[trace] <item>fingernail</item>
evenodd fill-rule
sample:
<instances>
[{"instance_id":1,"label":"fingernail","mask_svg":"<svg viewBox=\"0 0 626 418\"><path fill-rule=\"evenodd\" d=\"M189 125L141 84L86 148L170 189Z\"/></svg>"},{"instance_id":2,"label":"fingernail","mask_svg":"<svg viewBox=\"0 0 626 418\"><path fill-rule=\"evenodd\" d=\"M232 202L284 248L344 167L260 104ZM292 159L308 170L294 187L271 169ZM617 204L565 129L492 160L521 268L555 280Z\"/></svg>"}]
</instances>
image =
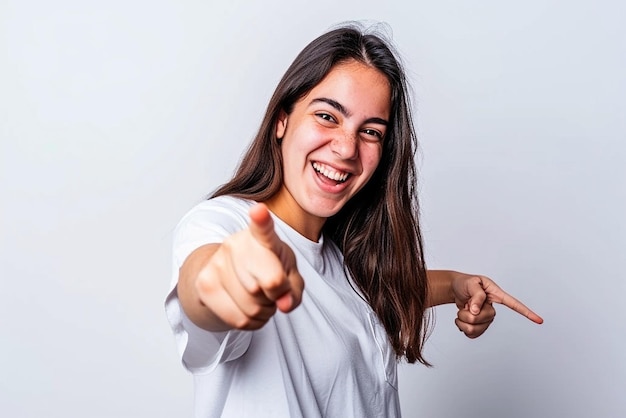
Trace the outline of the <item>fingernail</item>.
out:
<instances>
[{"instance_id":1,"label":"fingernail","mask_svg":"<svg viewBox=\"0 0 626 418\"><path fill-rule=\"evenodd\" d=\"M471 312L472 313L476 315L477 314L480 312L480 309L477 304L476 306L475 304L473 305L472 305L470 310Z\"/></svg>"}]
</instances>

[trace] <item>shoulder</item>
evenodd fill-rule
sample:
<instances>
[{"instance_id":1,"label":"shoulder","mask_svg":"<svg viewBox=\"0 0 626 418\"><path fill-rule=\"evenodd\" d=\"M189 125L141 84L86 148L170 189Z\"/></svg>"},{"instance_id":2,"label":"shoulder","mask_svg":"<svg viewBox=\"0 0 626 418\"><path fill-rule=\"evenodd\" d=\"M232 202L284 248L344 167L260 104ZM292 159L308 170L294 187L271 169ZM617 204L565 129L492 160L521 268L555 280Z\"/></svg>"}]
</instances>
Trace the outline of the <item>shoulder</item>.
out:
<instances>
[{"instance_id":1,"label":"shoulder","mask_svg":"<svg viewBox=\"0 0 626 418\"><path fill-rule=\"evenodd\" d=\"M181 219L175 229L173 238L174 250L179 266L190 252L203 245L213 243L221 243L227 237L247 227L249 223L248 209L255 203L253 201L227 196L220 196L199 203L189 210Z\"/></svg>"},{"instance_id":2,"label":"shoulder","mask_svg":"<svg viewBox=\"0 0 626 418\"><path fill-rule=\"evenodd\" d=\"M192 224L206 224L207 226L211 224L236 224L247 225L249 221L248 211L254 202L247 200L230 196L220 196L199 203L187 212L182 218L178 225L178 230Z\"/></svg>"},{"instance_id":3,"label":"shoulder","mask_svg":"<svg viewBox=\"0 0 626 418\"><path fill-rule=\"evenodd\" d=\"M255 203L251 200L226 195L226 196L213 197L198 203L188 212L191 213L195 211L210 210L246 210Z\"/></svg>"}]
</instances>

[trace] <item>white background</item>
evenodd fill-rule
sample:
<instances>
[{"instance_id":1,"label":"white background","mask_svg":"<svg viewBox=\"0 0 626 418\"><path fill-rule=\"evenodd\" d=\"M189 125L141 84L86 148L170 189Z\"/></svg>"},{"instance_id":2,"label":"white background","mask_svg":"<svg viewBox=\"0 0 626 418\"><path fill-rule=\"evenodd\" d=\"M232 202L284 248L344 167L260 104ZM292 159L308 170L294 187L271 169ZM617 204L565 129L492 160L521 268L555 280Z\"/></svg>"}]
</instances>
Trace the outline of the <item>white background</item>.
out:
<instances>
[{"instance_id":1,"label":"white background","mask_svg":"<svg viewBox=\"0 0 626 418\"><path fill-rule=\"evenodd\" d=\"M487 274L542 315L546 322L540 327L503 308L484 337L471 341L455 330L453 307L437 308L435 328L425 355L436 367L401 366L401 398L405 417L626 417L625 279L626 225L626 5L620 1L319 1L208 2L202 1L12 1L0 1L0 414L5 417L191 417L192 379L180 366L162 305L170 280L170 232L184 212L228 178L258 126L271 92L289 63L305 44L337 22L355 19L386 21L406 62L415 93L423 222L429 265Z\"/></svg>"}]
</instances>

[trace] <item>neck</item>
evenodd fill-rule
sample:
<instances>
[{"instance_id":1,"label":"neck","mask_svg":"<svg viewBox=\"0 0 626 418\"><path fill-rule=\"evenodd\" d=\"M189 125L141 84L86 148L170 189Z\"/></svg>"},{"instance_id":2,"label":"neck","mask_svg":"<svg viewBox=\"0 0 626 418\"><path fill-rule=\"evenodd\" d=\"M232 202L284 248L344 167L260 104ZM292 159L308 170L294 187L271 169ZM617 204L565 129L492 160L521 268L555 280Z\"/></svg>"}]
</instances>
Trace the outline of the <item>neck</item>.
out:
<instances>
[{"instance_id":1,"label":"neck","mask_svg":"<svg viewBox=\"0 0 626 418\"><path fill-rule=\"evenodd\" d=\"M279 192L264 202L272 213L299 233L311 241L318 242L321 235L321 231L326 219L306 213L293 199L287 198L285 193Z\"/></svg>"}]
</instances>

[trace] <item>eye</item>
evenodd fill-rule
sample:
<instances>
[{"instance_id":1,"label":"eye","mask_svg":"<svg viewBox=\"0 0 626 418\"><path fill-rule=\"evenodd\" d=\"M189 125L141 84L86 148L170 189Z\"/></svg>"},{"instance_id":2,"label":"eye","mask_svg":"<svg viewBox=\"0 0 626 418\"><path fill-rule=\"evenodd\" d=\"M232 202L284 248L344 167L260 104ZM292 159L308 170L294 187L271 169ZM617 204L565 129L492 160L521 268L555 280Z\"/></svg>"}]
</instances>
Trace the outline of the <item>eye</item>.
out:
<instances>
[{"instance_id":1,"label":"eye","mask_svg":"<svg viewBox=\"0 0 626 418\"><path fill-rule=\"evenodd\" d=\"M364 136L365 136L367 140L374 141L378 141L382 140L384 135L380 131L370 128L366 128L361 131Z\"/></svg>"},{"instance_id":2,"label":"eye","mask_svg":"<svg viewBox=\"0 0 626 418\"><path fill-rule=\"evenodd\" d=\"M316 116L324 120L325 121L336 123L336 122L335 118L331 115L327 113L322 113L322 112L320 113L316 113Z\"/></svg>"}]
</instances>

